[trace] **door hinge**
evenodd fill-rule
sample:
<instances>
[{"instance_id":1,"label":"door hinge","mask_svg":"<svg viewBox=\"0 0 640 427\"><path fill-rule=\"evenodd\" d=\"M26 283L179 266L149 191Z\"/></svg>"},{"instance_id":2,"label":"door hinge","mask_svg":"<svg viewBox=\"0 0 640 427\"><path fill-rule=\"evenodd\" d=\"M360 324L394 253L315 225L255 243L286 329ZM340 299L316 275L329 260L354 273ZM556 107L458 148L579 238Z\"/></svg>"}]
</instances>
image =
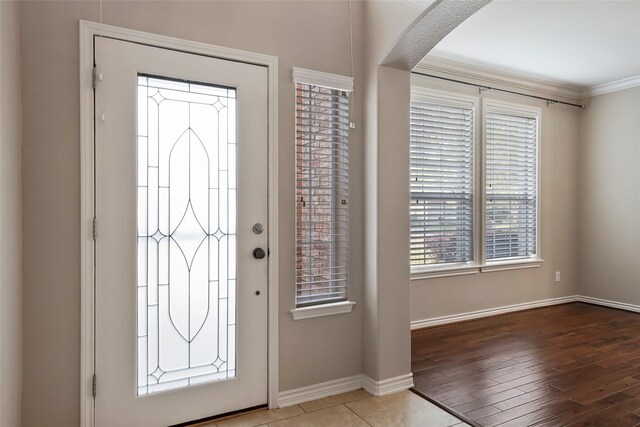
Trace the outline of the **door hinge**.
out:
<instances>
[{"instance_id":1,"label":"door hinge","mask_svg":"<svg viewBox=\"0 0 640 427\"><path fill-rule=\"evenodd\" d=\"M92 381L92 395L95 399L96 396L96 394L97 384L96 375L94 373Z\"/></svg>"},{"instance_id":2,"label":"door hinge","mask_svg":"<svg viewBox=\"0 0 640 427\"><path fill-rule=\"evenodd\" d=\"M95 216L93 219L93 239L96 240L97 238L97 220Z\"/></svg>"},{"instance_id":3,"label":"door hinge","mask_svg":"<svg viewBox=\"0 0 640 427\"><path fill-rule=\"evenodd\" d=\"M92 72L92 87L95 91L96 88L97 82L97 69L94 65Z\"/></svg>"}]
</instances>

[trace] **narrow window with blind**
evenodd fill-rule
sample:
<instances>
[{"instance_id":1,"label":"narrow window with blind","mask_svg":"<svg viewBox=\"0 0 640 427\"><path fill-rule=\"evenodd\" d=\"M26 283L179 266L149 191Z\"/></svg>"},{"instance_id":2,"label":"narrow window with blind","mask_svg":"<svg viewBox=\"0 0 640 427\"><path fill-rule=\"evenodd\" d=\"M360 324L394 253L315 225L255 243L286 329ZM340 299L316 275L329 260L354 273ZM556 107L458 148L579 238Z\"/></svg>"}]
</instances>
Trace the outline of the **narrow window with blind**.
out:
<instances>
[{"instance_id":1,"label":"narrow window with blind","mask_svg":"<svg viewBox=\"0 0 640 427\"><path fill-rule=\"evenodd\" d=\"M485 256L487 261L512 260L531 258L537 256L537 214L538 126L539 114L534 111L511 111L492 107L488 104L485 108Z\"/></svg>"},{"instance_id":2,"label":"narrow window with blind","mask_svg":"<svg viewBox=\"0 0 640 427\"><path fill-rule=\"evenodd\" d=\"M431 96L415 92L412 95L410 118L410 258L412 272L419 272L429 267L471 264L474 260L474 120L475 102L439 96Z\"/></svg>"},{"instance_id":3,"label":"narrow window with blind","mask_svg":"<svg viewBox=\"0 0 640 427\"><path fill-rule=\"evenodd\" d=\"M298 69L294 69L295 96L296 205L296 295L295 299L296 307L300 307L344 301L348 300L349 201L348 197L349 183L348 163L350 118L349 111L349 96L352 89L352 79Z\"/></svg>"}]
</instances>

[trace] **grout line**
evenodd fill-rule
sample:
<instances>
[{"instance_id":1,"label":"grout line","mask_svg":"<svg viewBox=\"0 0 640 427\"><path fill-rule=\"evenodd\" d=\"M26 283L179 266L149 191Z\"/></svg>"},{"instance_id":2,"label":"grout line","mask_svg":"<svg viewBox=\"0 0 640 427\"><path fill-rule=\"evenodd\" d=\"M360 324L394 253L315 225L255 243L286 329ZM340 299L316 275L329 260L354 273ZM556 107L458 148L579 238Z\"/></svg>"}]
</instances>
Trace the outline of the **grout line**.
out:
<instances>
[{"instance_id":1,"label":"grout line","mask_svg":"<svg viewBox=\"0 0 640 427\"><path fill-rule=\"evenodd\" d=\"M372 425L367 422L364 418L355 412L355 411L345 404L342 405L346 407L346 408L354 414L369 426L372 427ZM348 403L350 403L349 401Z\"/></svg>"},{"instance_id":2,"label":"grout line","mask_svg":"<svg viewBox=\"0 0 640 427\"><path fill-rule=\"evenodd\" d=\"M346 404L373 397L372 395L367 395L361 397L352 399L347 401L331 404L327 406L316 409L310 410L307 411L302 405L309 402L306 402L296 405L300 406L305 413L309 413L316 412L320 410L329 408L342 405L348 405ZM361 390L365 390L361 388L362 389L355 390L350 392L342 393L337 394L325 397L317 400L329 399L328 398L339 396L343 394L352 393ZM309 401L312 402L314 401Z\"/></svg>"}]
</instances>

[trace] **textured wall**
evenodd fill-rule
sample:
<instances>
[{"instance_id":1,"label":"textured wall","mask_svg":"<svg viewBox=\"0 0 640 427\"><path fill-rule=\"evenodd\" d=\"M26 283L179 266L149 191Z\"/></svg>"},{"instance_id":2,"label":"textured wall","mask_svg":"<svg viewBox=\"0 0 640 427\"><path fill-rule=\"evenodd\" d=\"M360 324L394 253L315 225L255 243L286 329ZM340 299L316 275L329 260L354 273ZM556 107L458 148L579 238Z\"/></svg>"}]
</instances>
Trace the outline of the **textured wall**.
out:
<instances>
[{"instance_id":1,"label":"textured wall","mask_svg":"<svg viewBox=\"0 0 640 427\"><path fill-rule=\"evenodd\" d=\"M640 158L640 87L594 97L581 117L579 161L580 168L579 241L579 271L580 293L584 295L631 304L640 305L640 192L640 169L637 164Z\"/></svg>"},{"instance_id":2,"label":"textured wall","mask_svg":"<svg viewBox=\"0 0 640 427\"><path fill-rule=\"evenodd\" d=\"M20 131L21 124L20 103L20 3L12 1L0 1L0 8L0 201L0 343L0 426L5 427L17 427L21 425L20 417L22 360L21 355L21 331L21 282L22 256L21 237L22 232L21 205L21 154Z\"/></svg>"}]
</instances>

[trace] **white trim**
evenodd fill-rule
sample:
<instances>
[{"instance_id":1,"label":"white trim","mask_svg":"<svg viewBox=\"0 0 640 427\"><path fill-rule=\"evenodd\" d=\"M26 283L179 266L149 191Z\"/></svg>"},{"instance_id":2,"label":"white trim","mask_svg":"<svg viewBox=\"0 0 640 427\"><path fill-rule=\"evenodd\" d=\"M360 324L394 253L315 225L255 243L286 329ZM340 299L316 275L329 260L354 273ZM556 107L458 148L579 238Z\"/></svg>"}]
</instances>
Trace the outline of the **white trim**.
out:
<instances>
[{"instance_id":1,"label":"white trim","mask_svg":"<svg viewBox=\"0 0 640 427\"><path fill-rule=\"evenodd\" d=\"M640 313L640 305L637 305L608 300L593 297L585 296L577 296L577 301L602 306L619 309L627 311Z\"/></svg>"},{"instance_id":2,"label":"white trim","mask_svg":"<svg viewBox=\"0 0 640 427\"><path fill-rule=\"evenodd\" d=\"M292 315L294 320L299 320L324 316L342 314L351 312L356 302L352 301L342 301L340 302L315 305L291 309L290 312Z\"/></svg>"},{"instance_id":3,"label":"white trim","mask_svg":"<svg viewBox=\"0 0 640 427\"><path fill-rule=\"evenodd\" d=\"M384 380L376 381L365 375L362 376L362 386L366 391L375 396L381 396L406 390L411 388L414 386L413 377L413 373L407 374Z\"/></svg>"},{"instance_id":4,"label":"white trim","mask_svg":"<svg viewBox=\"0 0 640 427\"><path fill-rule=\"evenodd\" d=\"M474 127L475 125L476 118L475 116L478 103L479 97L460 94L453 92L444 91L427 88L419 85L411 84L411 101L416 100L429 103L436 103L455 107L472 109L474 116Z\"/></svg>"},{"instance_id":5,"label":"white trim","mask_svg":"<svg viewBox=\"0 0 640 427\"><path fill-rule=\"evenodd\" d=\"M495 112L503 114L510 114L512 115L519 114L524 117L533 118L540 120L542 115L542 108L531 106L519 103L508 102L485 98L483 98L483 109L484 115L488 112Z\"/></svg>"},{"instance_id":6,"label":"white trim","mask_svg":"<svg viewBox=\"0 0 640 427\"><path fill-rule=\"evenodd\" d=\"M416 66L415 71L431 74L447 75L465 79L470 79L489 84L514 89L561 97L573 100L578 100L584 97L585 87L581 86L548 81L518 73L511 73L496 68L462 62L444 58L429 54L423 61Z\"/></svg>"},{"instance_id":7,"label":"white trim","mask_svg":"<svg viewBox=\"0 0 640 427\"><path fill-rule=\"evenodd\" d=\"M344 393L362 388L374 396L381 396L406 390L412 388L414 385L412 373L380 381L376 381L365 375L361 374L329 381L286 391L279 393L280 408L286 407L298 404Z\"/></svg>"},{"instance_id":8,"label":"white trim","mask_svg":"<svg viewBox=\"0 0 640 427\"><path fill-rule=\"evenodd\" d=\"M94 415L94 403L92 395L92 378L94 371L94 288L93 284L94 270L94 242L92 238L92 223L94 212L94 166L93 162L94 154L93 139L94 117L92 82L93 56L93 35L98 31L89 28L87 24L80 21L79 53L80 57L79 65L80 87L80 163L81 204L80 208L81 268L81 371L80 380L81 416L80 420L81 426L93 426L95 422Z\"/></svg>"},{"instance_id":9,"label":"white trim","mask_svg":"<svg viewBox=\"0 0 640 427\"><path fill-rule=\"evenodd\" d=\"M539 268L545 260L535 258L537 259L522 259L506 261L487 262L487 264L471 266L457 266L434 268L427 268L412 270L411 276L410 280L414 281L435 278L466 275L470 275L478 273L486 273L490 272L512 270L532 268Z\"/></svg>"},{"instance_id":10,"label":"white trim","mask_svg":"<svg viewBox=\"0 0 640 427\"><path fill-rule=\"evenodd\" d=\"M286 391L279 393L278 399L280 403L280 408L286 407L339 394L344 393L362 388L362 375L355 375L353 376L334 380L312 385Z\"/></svg>"},{"instance_id":11,"label":"white trim","mask_svg":"<svg viewBox=\"0 0 640 427\"><path fill-rule=\"evenodd\" d=\"M636 305L586 296L578 295L569 296L542 300L487 309L426 319L411 321L411 330L415 330L435 326L488 317L501 314L548 306L564 304L574 302L581 302L640 313L640 305Z\"/></svg>"},{"instance_id":12,"label":"white trim","mask_svg":"<svg viewBox=\"0 0 640 427\"><path fill-rule=\"evenodd\" d=\"M587 98L614 92L628 89L640 86L640 75L635 76L614 81L594 86L589 88L583 92L583 98Z\"/></svg>"},{"instance_id":13,"label":"white trim","mask_svg":"<svg viewBox=\"0 0 640 427\"><path fill-rule=\"evenodd\" d=\"M481 272L498 271L498 264L506 265L513 261L508 259L495 261L494 268L491 267L491 261L487 263L486 256L486 159L487 136L486 133L487 114L493 112L501 114L514 115L520 115L531 118L536 119L536 232L536 249L534 254L531 259L540 262L542 257L541 250L541 231L542 227L541 208L542 181L541 176L542 142L542 109L538 107L484 98L482 104L482 166L481 170L482 190L480 194L482 225L481 234L482 244L481 261L484 267ZM516 263L521 260L512 260ZM509 268L500 268L504 270Z\"/></svg>"},{"instance_id":14,"label":"white trim","mask_svg":"<svg viewBox=\"0 0 640 427\"><path fill-rule=\"evenodd\" d=\"M297 67L292 67L292 77L294 83L304 83L351 92L353 91L354 81L353 77L344 76L335 74L305 69Z\"/></svg>"},{"instance_id":15,"label":"white trim","mask_svg":"<svg viewBox=\"0 0 640 427\"><path fill-rule=\"evenodd\" d=\"M461 266L457 266L434 268L426 266L412 267L410 279L411 281L419 280L455 276L470 275L480 273L480 266L473 266L463 265Z\"/></svg>"},{"instance_id":16,"label":"white trim","mask_svg":"<svg viewBox=\"0 0 640 427\"><path fill-rule=\"evenodd\" d=\"M521 259L509 261L499 262L501 261L493 262L487 262L487 264L480 267L482 273L498 271L513 270L531 268L539 268L544 260L535 258L537 259Z\"/></svg>"},{"instance_id":17,"label":"white trim","mask_svg":"<svg viewBox=\"0 0 640 427\"><path fill-rule=\"evenodd\" d=\"M545 95L557 96L575 101L640 86L640 75L630 77L596 85L589 87L545 80L521 72L517 73L498 68L485 66L480 64L458 61L431 54L415 67L414 71L443 76L453 76L459 78L467 79L508 88L528 91Z\"/></svg>"},{"instance_id":18,"label":"white trim","mask_svg":"<svg viewBox=\"0 0 640 427\"><path fill-rule=\"evenodd\" d=\"M463 321L482 318L507 313L531 309L580 301L582 297L577 295L569 296L542 300L505 306L457 314L425 319L411 321L411 330L415 330L434 326L455 323Z\"/></svg>"},{"instance_id":19,"label":"white trim","mask_svg":"<svg viewBox=\"0 0 640 427\"><path fill-rule=\"evenodd\" d=\"M93 148L93 99L92 80L93 58L93 37L98 35L175 50L264 66L268 68L268 113L269 117L268 154L269 158L268 195L269 246L270 252L268 263L268 403L270 408L278 407L278 273L278 68L278 57L248 52L165 36L80 20L79 27L80 83L81 201L80 215L81 249L81 388L81 425L87 427L94 426L94 408L92 394L94 323L94 291L93 287L94 261L92 230L94 189Z\"/></svg>"},{"instance_id":20,"label":"white trim","mask_svg":"<svg viewBox=\"0 0 640 427\"><path fill-rule=\"evenodd\" d=\"M410 280L418 280L432 278L475 274L479 272L479 266L475 263L480 250L480 244L475 237L476 230L480 228L480 220L478 214L482 208L476 195L481 189L479 184L480 178L478 173L479 161L478 148L480 144L480 133L483 126L478 113L480 97L466 95L453 92L432 89L416 84L412 79L411 90L411 103L415 101L470 109L472 113L472 124L473 128L472 137L472 178L473 182L472 189L474 202L472 208L473 226L472 235L474 260L467 263L453 263L442 265L414 265L410 267Z\"/></svg>"}]
</instances>

